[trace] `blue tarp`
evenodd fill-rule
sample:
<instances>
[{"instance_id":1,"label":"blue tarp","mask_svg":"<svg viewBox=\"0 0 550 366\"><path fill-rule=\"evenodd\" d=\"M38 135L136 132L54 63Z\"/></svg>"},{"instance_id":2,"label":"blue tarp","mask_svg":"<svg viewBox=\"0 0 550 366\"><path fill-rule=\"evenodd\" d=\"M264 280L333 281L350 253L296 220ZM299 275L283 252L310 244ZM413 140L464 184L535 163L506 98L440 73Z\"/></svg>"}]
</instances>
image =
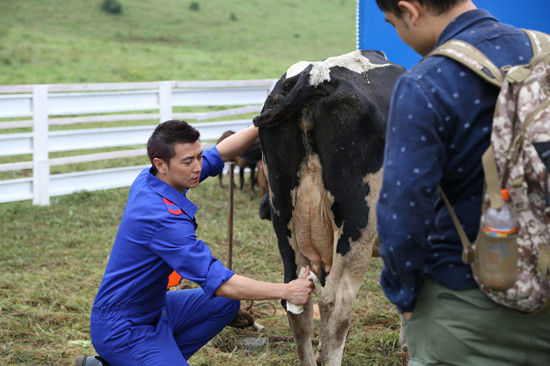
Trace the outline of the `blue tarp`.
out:
<instances>
[{"instance_id":1,"label":"blue tarp","mask_svg":"<svg viewBox=\"0 0 550 366\"><path fill-rule=\"evenodd\" d=\"M357 0L357 48L362 49L371 49L384 51L390 60L394 62L409 68L418 62L422 58L401 41L392 26L384 21L384 15L378 8L375 0ZM485 9L501 21L518 27L538 30L550 33L550 0L473 0L477 7Z\"/></svg>"}]
</instances>

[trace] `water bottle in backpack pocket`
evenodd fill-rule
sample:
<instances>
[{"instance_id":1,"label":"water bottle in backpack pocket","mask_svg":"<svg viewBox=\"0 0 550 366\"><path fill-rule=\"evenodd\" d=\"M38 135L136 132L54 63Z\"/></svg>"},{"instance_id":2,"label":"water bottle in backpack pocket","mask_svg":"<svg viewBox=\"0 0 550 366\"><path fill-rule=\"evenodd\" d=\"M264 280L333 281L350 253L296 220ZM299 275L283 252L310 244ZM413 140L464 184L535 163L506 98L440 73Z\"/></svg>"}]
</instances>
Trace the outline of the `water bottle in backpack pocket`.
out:
<instances>
[{"instance_id":1,"label":"water bottle in backpack pocket","mask_svg":"<svg viewBox=\"0 0 550 366\"><path fill-rule=\"evenodd\" d=\"M501 208L494 208L489 205L485 207L482 215L480 229L475 244L473 266L473 271L478 279L487 287L493 290L506 290L510 288L515 284L517 276L517 271L518 251L517 240L519 225L514 209L510 201L509 193L507 189L502 189L502 197L504 202Z\"/></svg>"}]
</instances>

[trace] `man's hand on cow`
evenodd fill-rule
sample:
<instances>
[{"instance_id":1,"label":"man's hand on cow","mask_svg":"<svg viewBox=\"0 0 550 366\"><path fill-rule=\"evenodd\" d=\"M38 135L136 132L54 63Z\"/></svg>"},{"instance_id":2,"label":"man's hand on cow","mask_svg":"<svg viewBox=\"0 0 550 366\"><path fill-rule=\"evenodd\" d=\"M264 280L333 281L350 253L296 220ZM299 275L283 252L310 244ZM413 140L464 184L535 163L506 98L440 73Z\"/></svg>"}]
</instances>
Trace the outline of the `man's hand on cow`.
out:
<instances>
[{"instance_id":1,"label":"man's hand on cow","mask_svg":"<svg viewBox=\"0 0 550 366\"><path fill-rule=\"evenodd\" d=\"M403 311L402 316L405 320L409 321L412 315L412 312L404 312Z\"/></svg>"},{"instance_id":2,"label":"man's hand on cow","mask_svg":"<svg viewBox=\"0 0 550 366\"><path fill-rule=\"evenodd\" d=\"M309 276L310 272L309 266L307 266L306 270L296 279L292 281L287 284L288 286L286 300L296 305L305 305L309 301L314 284L312 280L306 278Z\"/></svg>"}]
</instances>

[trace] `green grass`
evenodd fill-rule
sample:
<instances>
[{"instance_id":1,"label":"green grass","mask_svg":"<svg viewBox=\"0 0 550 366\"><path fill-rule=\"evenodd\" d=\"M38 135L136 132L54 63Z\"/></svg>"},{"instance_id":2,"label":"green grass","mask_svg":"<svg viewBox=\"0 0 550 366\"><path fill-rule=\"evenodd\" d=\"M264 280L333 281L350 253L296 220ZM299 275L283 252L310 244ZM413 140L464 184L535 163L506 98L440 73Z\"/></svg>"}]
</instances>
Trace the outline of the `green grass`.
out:
<instances>
[{"instance_id":1,"label":"green grass","mask_svg":"<svg viewBox=\"0 0 550 366\"><path fill-rule=\"evenodd\" d=\"M115 189L107 191L85 192L54 198L50 207L35 207L28 201L0 205L0 268L0 357L2 365L70 365L78 354L94 354L92 346L72 345L70 341L89 340L89 314L94 296L97 291L126 201L128 189ZM372 262L354 306L351 329L349 333L343 365L398 365L398 316L392 305L386 300L378 284L381 261L377 257ZM256 217L260 197L247 188L235 192L234 248L233 267L240 274L267 281L281 281L283 270L271 224ZM298 365L294 342L289 340L273 340L264 349L250 352L237 347L238 334L229 327L191 358L191 365L202 365ZM198 205L198 236L210 245L215 255L225 262L227 225L227 187L220 189L216 179L209 179L188 194ZM263 314L256 320L265 326L264 334L287 337L291 335L288 324L278 301L271 301L256 306ZM314 330L318 337L318 326Z\"/></svg>"},{"instance_id":2,"label":"green grass","mask_svg":"<svg viewBox=\"0 0 550 366\"><path fill-rule=\"evenodd\" d=\"M305 59L316 60L351 51L355 48L355 0L288 0L284 1L238 0L227 1L219 0L199 1L200 11L190 11L188 0L120 0L124 13L117 16L100 11L100 0L19 0L15 1L0 1L0 84L151 81L156 80L204 80L278 78L292 63ZM233 12L238 20L230 19Z\"/></svg>"}]
</instances>

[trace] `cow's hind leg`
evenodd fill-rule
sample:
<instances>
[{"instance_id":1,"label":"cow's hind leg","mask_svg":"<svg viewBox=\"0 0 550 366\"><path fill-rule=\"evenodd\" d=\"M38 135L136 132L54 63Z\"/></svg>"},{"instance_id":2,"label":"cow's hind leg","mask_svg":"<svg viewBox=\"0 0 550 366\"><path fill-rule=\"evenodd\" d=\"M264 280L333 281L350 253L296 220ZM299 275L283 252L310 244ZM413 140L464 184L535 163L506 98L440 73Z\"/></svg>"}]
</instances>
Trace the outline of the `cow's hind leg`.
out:
<instances>
[{"instance_id":1,"label":"cow's hind leg","mask_svg":"<svg viewBox=\"0 0 550 366\"><path fill-rule=\"evenodd\" d=\"M297 348L298 357L302 366L316 366L315 358L312 343L312 330L313 312L312 299L303 307L303 312L297 315L287 311L289 322L289 324L293 334ZM299 254L297 254L297 271L299 272L301 268L305 268L308 262L306 258ZM300 273L295 274L299 275Z\"/></svg>"},{"instance_id":2,"label":"cow's hind leg","mask_svg":"<svg viewBox=\"0 0 550 366\"><path fill-rule=\"evenodd\" d=\"M321 319L320 324L320 359L323 366L336 366L341 364L344 350L345 342L350 326L353 301L357 294L366 273L372 250L372 245L367 245L360 243L355 243L350 251L343 256L336 254L331 272L326 278L326 282L322 293L319 297L319 303Z\"/></svg>"},{"instance_id":3,"label":"cow's hind leg","mask_svg":"<svg viewBox=\"0 0 550 366\"><path fill-rule=\"evenodd\" d=\"M304 306L304 310L301 314L297 315L288 312L289 323L294 337L301 366L316 366L315 358L312 343L312 319L313 309L311 301Z\"/></svg>"}]
</instances>

